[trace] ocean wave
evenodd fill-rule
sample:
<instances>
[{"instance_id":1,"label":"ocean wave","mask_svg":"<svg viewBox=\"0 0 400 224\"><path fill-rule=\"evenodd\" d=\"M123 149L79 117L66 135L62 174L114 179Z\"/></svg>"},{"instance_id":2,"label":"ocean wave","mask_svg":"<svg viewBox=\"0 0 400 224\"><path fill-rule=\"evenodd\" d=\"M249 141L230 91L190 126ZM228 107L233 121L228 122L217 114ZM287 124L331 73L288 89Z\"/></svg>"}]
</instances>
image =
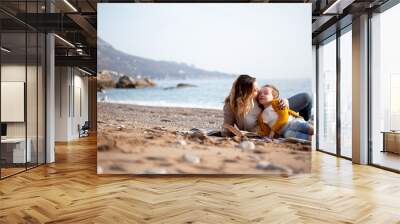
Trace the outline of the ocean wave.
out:
<instances>
[{"instance_id":1,"label":"ocean wave","mask_svg":"<svg viewBox=\"0 0 400 224\"><path fill-rule=\"evenodd\" d=\"M111 103L122 104L134 105L147 106L167 107L192 108L207 109L216 109L221 110L223 106L224 105L219 106L213 105L204 105L194 104L180 103L176 103L161 101L132 101L112 100L101 100L103 101L98 101L101 102Z\"/></svg>"}]
</instances>

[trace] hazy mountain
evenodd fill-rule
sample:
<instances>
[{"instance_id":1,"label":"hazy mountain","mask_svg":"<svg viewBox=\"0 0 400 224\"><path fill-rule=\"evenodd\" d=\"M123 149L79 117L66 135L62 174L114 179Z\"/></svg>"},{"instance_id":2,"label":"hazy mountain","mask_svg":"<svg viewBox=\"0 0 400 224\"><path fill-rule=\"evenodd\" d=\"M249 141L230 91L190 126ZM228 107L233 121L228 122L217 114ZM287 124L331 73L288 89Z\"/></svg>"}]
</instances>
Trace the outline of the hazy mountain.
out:
<instances>
[{"instance_id":1,"label":"hazy mountain","mask_svg":"<svg viewBox=\"0 0 400 224\"><path fill-rule=\"evenodd\" d=\"M106 42L98 38L97 49L97 68L99 72L103 70L109 70L113 71L134 77L138 75L149 77L153 79L202 79L225 78L233 77L234 75L215 71L209 71L194 67L194 66L183 63L179 63L170 61L158 61L154 60L127 54L116 49Z\"/></svg>"}]
</instances>

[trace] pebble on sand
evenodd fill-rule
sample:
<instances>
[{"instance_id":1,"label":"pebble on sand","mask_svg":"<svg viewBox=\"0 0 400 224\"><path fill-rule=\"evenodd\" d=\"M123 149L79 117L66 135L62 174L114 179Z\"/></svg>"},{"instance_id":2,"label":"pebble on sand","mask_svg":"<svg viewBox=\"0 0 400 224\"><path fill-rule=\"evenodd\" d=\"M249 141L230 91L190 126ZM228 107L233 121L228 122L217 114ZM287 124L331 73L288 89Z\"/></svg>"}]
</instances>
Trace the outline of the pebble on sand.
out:
<instances>
[{"instance_id":1,"label":"pebble on sand","mask_svg":"<svg viewBox=\"0 0 400 224\"><path fill-rule=\"evenodd\" d=\"M121 131L126 128L125 127L124 125L123 125L121 125L117 127L117 130Z\"/></svg>"},{"instance_id":2,"label":"pebble on sand","mask_svg":"<svg viewBox=\"0 0 400 224\"><path fill-rule=\"evenodd\" d=\"M164 131L166 131L168 130L164 127L160 127L157 126L152 128L155 130Z\"/></svg>"},{"instance_id":3,"label":"pebble on sand","mask_svg":"<svg viewBox=\"0 0 400 224\"><path fill-rule=\"evenodd\" d=\"M200 158L198 156L191 154L186 153L186 154L183 155L183 158L186 162L194 164L199 164L200 162Z\"/></svg>"},{"instance_id":4,"label":"pebble on sand","mask_svg":"<svg viewBox=\"0 0 400 224\"><path fill-rule=\"evenodd\" d=\"M256 168L259 169L275 171L279 171L284 172L290 175L291 175L293 171L289 168L285 166L273 164L273 163L266 161L261 161L257 163Z\"/></svg>"},{"instance_id":5,"label":"pebble on sand","mask_svg":"<svg viewBox=\"0 0 400 224\"><path fill-rule=\"evenodd\" d=\"M286 141L282 139L273 139L272 142L278 144L283 143Z\"/></svg>"},{"instance_id":6,"label":"pebble on sand","mask_svg":"<svg viewBox=\"0 0 400 224\"><path fill-rule=\"evenodd\" d=\"M115 171L125 171L123 167L117 164L113 164L108 168Z\"/></svg>"},{"instance_id":7,"label":"pebble on sand","mask_svg":"<svg viewBox=\"0 0 400 224\"><path fill-rule=\"evenodd\" d=\"M254 150L255 148L255 144L253 142L249 141L242 141L239 145L240 148L244 150Z\"/></svg>"},{"instance_id":8,"label":"pebble on sand","mask_svg":"<svg viewBox=\"0 0 400 224\"><path fill-rule=\"evenodd\" d=\"M144 137L146 139L154 139L154 136L150 134L145 134Z\"/></svg>"},{"instance_id":9,"label":"pebble on sand","mask_svg":"<svg viewBox=\"0 0 400 224\"><path fill-rule=\"evenodd\" d=\"M178 140L176 143L176 144L184 146L187 145L187 142L183 140Z\"/></svg>"},{"instance_id":10,"label":"pebble on sand","mask_svg":"<svg viewBox=\"0 0 400 224\"><path fill-rule=\"evenodd\" d=\"M162 168L148 168L143 172L146 174L167 174L167 170Z\"/></svg>"},{"instance_id":11,"label":"pebble on sand","mask_svg":"<svg viewBox=\"0 0 400 224\"><path fill-rule=\"evenodd\" d=\"M193 138L203 139L207 138L207 133L203 132L205 131L199 130L194 130L196 131L192 131L194 132L189 135Z\"/></svg>"}]
</instances>

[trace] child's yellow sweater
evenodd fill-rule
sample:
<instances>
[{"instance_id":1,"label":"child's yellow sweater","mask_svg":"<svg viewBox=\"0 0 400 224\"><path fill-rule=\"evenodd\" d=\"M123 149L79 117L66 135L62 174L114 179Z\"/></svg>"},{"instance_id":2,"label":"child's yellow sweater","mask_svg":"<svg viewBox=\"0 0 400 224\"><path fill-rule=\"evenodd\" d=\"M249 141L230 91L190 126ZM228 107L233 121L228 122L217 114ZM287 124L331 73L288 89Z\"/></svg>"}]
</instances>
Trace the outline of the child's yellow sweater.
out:
<instances>
[{"instance_id":1,"label":"child's yellow sweater","mask_svg":"<svg viewBox=\"0 0 400 224\"><path fill-rule=\"evenodd\" d=\"M281 128L288 122L290 116L297 117L295 118L301 117L298 113L286 107L282 109L280 109L279 104L279 100L276 99L272 101L271 105L273 109L277 114L278 118L274 125L271 127L264 123L262 116L262 112L258 117L258 123L260 128L259 130L259 134L263 136L269 136L272 129L273 132L278 133Z\"/></svg>"}]
</instances>

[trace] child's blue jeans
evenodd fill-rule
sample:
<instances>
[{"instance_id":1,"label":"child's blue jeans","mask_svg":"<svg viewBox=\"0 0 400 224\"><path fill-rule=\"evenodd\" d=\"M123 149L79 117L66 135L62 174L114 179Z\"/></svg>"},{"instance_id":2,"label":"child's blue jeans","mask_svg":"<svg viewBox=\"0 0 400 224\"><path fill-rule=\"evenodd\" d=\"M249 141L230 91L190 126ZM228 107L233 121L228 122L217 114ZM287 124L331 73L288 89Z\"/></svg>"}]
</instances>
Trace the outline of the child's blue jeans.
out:
<instances>
[{"instance_id":1,"label":"child's blue jeans","mask_svg":"<svg viewBox=\"0 0 400 224\"><path fill-rule=\"evenodd\" d=\"M311 127L309 123L308 123L302 119L294 119L288 123L284 128L282 132L283 137L287 138L290 137L307 140L311 139L310 138L309 131Z\"/></svg>"}]
</instances>

